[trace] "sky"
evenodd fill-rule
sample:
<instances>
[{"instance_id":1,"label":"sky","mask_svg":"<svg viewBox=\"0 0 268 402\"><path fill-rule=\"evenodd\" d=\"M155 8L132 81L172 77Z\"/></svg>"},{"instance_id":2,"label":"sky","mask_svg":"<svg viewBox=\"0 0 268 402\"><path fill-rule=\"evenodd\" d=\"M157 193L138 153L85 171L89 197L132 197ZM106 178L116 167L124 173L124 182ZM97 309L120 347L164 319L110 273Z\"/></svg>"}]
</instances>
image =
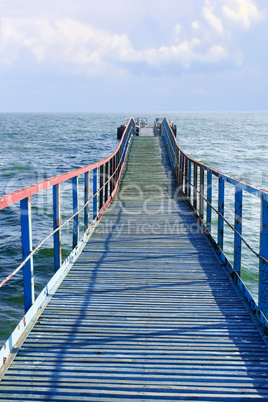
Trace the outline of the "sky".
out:
<instances>
[{"instance_id":1,"label":"sky","mask_svg":"<svg viewBox=\"0 0 268 402\"><path fill-rule=\"evenodd\" d=\"M0 0L0 112L123 112L156 111L268 111L268 0L72 0Z\"/></svg>"}]
</instances>

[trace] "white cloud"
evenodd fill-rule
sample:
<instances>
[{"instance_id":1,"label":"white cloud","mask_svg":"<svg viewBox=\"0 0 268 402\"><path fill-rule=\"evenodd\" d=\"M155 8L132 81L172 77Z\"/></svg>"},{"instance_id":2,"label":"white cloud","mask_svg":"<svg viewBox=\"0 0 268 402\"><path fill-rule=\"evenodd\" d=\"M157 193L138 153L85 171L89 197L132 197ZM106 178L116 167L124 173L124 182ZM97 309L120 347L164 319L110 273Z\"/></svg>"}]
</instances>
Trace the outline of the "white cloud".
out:
<instances>
[{"instance_id":1,"label":"white cloud","mask_svg":"<svg viewBox=\"0 0 268 402\"><path fill-rule=\"evenodd\" d=\"M212 62L216 62L221 61L228 58L228 53L224 47L219 45L213 45L208 51L207 55L209 60Z\"/></svg>"},{"instance_id":2,"label":"white cloud","mask_svg":"<svg viewBox=\"0 0 268 402\"><path fill-rule=\"evenodd\" d=\"M5 19L2 24L3 28L3 39L0 48L1 56L3 64L9 65L16 60L24 57L25 53L30 53L32 57L37 63L69 67L71 69L77 69L90 73L99 73L104 71L106 67L106 59L113 59L124 60L131 56L133 51L126 35L111 34L104 31L71 19L64 19L53 22L47 20L39 19L32 20L28 19Z\"/></svg>"},{"instance_id":3,"label":"white cloud","mask_svg":"<svg viewBox=\"0 0 268 402\"><path fill-rule=\"evenodd\" d=\"M27 64L28 68L53 68L59 71L68 71L92 75L117 74L127 71L130 64L138 65L136 72L153 68L157 71L162 72L172 64L180 69L189 69L197 63L205 65L212 64L216 65L226 61L230 64L237 65L244 59L238 43L235 40L236 32L242 29L248 29L262 18L262 14L253 0L200 0L197 11L193 6L197 3L191 1L184 10L183 19L178 11L184 3L180 1L169 0L173 7L166 9L161 9L162 3L156 0L152 25L156 21L162 30L160 35L155 34L153 43L147 39L146 44L135 42L135 24L118 24L117 28L98 23L90 22L68 17L54 18L48 16L31 18L15 17L3 18L0 42L1 69L7 69L16 65L20 68L21 63ZM163 18L160 9L164 12L169 12L169 18ZM126 3L118 0L117 6L126 7ZM130 7L135 7L133 2Z\"/></svg>"},{"instance_id":4,"label":"white cloud","mask_svg":"<svg viewBox=\"0 0 268 402\"><path fill-rule=\"evenodd\" d=\"M218 33L222 34L224 31L222 23L220 19L214 13L213 7L210 6L208 0L203 10L204 16L205 19L212 28Z\"/></svg>"},{"instance_id":5,"label":"white cloud","mask_svg":"<svg viewBox=\"0 0 268 402\"><path fill-rule=\"evenodd\" d=\"M192 28L196 30L199 29L200 25L199 21L197 20L193 21L191 24Z\"/></svg>"},{"instance_id":6,"label":"white cloud","mask_svg":"<svg viewBox=\"0 0 268 402\"><path fill-rule=\"evenodd\" d=\"M225 0L222 8L224 15L228 18L232 20L237 24L238 24L245 29L249 29L251 25L259 21L264 17L261 11L259 11L257 5L251 0Z\"/></svg>"},{"instance_id":7,"label":"white cloud","mask_svg":"<svg viewBox=\"0 0 268 402\"><path fill-rule=\"evenodd\" d=\"M174 36L176 41L179 42L181 35L181 28L180 24L176 24L174 28Z\"/></svg>"},{"instance_id":8,"label":"white cloud","mask_svg":"<svg viewBox=\"0 0 268 402\"><path fill-rule=\"evenodd\" d=\"M213 62L227 57L227 52L211 51L211 45L207 44L207 53L199 48L202 44L200 39L196 37L180 41L180 27L177 23L175 30L175 44L143 49L135 49L126 34L113 34L93 27L71 19L64 19L53 22L41 19L5 19L3 23L3 39L0 51L3 66L7 66L29 54L36 63L52 65L75 71L83 71L90 74L98 74L106 72L115 65L133 62L142 62L157 68L168 63L177 63L185 68L189 68L194 61Z\"/></svg>"}]
</instances>

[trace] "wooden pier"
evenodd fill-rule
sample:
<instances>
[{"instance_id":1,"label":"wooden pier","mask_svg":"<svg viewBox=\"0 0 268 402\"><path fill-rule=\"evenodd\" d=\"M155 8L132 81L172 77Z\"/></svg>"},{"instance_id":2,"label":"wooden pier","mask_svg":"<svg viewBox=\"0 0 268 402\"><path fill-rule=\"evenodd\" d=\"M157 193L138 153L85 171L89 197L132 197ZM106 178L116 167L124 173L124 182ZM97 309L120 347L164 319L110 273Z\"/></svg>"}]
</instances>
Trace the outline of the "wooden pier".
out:
<instances>
[{"instance_id":1,"label":"wooden pier","mask_svg":"<svg viewBox=\"0 0 268 402\"><path fill-rule=\"evenodd\" d=\"M201 231L184 199L178 196L163 137L154 137L150 135L133 137L118 193L96 228L84 250L26 339L9 369L0 383L0 401L106 401L125 400L155 401L184 400L223 401L228 400L241 401L251 399L268 398L268 348L251 318L248 308L233 286L207 238Z\"/></svg>"}]
</instances>

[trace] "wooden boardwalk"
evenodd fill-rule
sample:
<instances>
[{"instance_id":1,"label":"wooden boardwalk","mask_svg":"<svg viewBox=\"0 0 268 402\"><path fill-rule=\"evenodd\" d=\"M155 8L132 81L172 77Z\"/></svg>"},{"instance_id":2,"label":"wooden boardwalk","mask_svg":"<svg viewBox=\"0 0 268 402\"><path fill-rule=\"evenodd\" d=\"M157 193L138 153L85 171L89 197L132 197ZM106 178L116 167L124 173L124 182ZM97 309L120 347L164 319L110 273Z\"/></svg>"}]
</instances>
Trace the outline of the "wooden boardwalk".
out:
<instances>
[{"instance_id":1,"label":"wooden boardwalk","mask_svg":"<svg viewBox=\"0 0 268 402\"><path fill-rule=\"evenodd\" d=\"M143 127L140 129L139 136L145 137L154 136L153 127L154 126L148 126L148 125L145 127Z\"/></svg>"},{"instance_id":2,"label":"wooden boardwalk","mask_svg":"<svg viewBox=\"0 0 268 402\"><path fill-rule=\"evenodd\" d=\"M268 349L251 319L243 303L231 284L205 236L199 232L194 219L183 200L174 198L174 187L162 138L154 137L134 137L119 194L101 221L81 256L62 284L26 340L0 385L0 401L109 401L134 399L142 401L195 400L211 401L220 400L242 400L268 398Z\"/></svg>"}]
</instances>

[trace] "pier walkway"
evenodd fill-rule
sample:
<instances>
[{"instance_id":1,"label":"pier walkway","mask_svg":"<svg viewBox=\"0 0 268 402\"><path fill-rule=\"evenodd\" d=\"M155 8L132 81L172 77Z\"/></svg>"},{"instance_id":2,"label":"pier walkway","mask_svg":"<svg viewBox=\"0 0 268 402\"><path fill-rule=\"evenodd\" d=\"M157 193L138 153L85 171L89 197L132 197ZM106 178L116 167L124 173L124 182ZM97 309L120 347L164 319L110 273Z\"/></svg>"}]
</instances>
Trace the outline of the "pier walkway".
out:
<instances>
[{"instance_id":1,"label":"pier walkway","mask_svg":"<svg viewBox=\"0 0 268 402\"><path fill-rule=\"evenodd\" d=\"M192 400L217 401L233 400L238 401L268 397L268 349L252 320L245 304L230 282L211 245L200 229L184 200L177 196L175 182L170 166L163 137L133 137L119 190L113 202L102 218L81 255L53 297L27 338L0 384L0 401L95 401L136 400L145 401Z\"/></svg>"},{"instance_id":2,"label":"pier walkway","mask_svg":"<svg viewBox=\"0 0 268 402\"><path fill-rule=\"evenodd\" d=\"M139 135L139 136L146 137L154 136L153 126L146 125L145 127L140 128Z\"/></svg>"}]
</instances>

